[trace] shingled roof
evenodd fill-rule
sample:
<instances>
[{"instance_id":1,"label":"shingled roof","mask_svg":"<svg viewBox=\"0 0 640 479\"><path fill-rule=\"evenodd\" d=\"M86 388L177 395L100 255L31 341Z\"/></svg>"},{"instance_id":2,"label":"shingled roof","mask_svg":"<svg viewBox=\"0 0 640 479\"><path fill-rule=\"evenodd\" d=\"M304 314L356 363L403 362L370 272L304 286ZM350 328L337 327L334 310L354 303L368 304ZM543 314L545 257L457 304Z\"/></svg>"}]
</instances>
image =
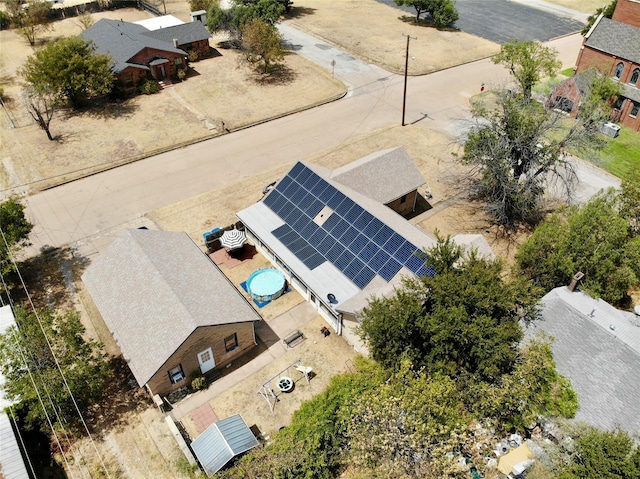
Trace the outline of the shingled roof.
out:
<instances>
[{"instance_id":1,"label":"shingled roof","mask_svg":"<svg viewBox=\"0 0 640 479\"><path fill-rule=\"evenodd\" d=\"M260 317L218 268L200 249L186 233L130 229L124 231L86 271L81 278L113 335L139 384L144 385L197 327L261 320Z\"/></svg>"},{"instance_id":2,"label":"shingled roof","mask_svg":"<svg viewBox=\"0 0 640 479\"><path fill-rule=\"evenodd\" d=\"M173 45L173 40L176 40L178 45L182 45L207 39L211 37L210 33L204 25L200 21L196 21L149 31L143 33L145 36L163 41Z\"/></svg>"},{"instance_id":3,"label":"shingled roof","mask_svg":"<svg viewBox=\"0 0 640 479\"><path fill-rule=\"evenodd\" d=\"M598 50L625 60L640 64L640 28L603 17L593 29L585 43L585 46Z\"/></svg>"},{"instance_id":4,"label":"shingled roof","mask_svg":"<svg viewBox=\"0 0 640 479\"><path fill-rule=\"evenodd\" d=\"M186 52L173 46L173 43L146 35L152 33L141 25L117 20L101 19L82 33L82 37L86 40L92 40L96 47L98 53L110 55L114 62L112 70L116 74L121 72L128 67L139 68L149 70L146 65L129 62L135 55L145 48L153 48L187 56Z\"/></svg>"},{"instance_id":5,"label":"shingled roof","mask_svg":"<svg viewBox=\"0 0 640 479\"><path fill-rule=\"evenodd\" d=\"M527 329L526 337L531 337L541 329L554 338L552 346L555 361L559 372L570 378L578 396L580 406L575 418L607 430L619 426L632 434L640 434L640 409L637 404L640 393L640 321L631 313L617 310L607 303L590 297L582 292L571 292L565 286L553 290L542 298L542 319Z\"/></svg>"},{"instance_id":6,"label":"shingled roof","mask_svg":"<svg viewBox=\"0 0 640 479\"><path fill-rule=\"evenodd\" d=\"M382 204L386 204L416 189L425 184L425 180L413 161L402 146L376 152L335 170L334 169L329 178Z\"/></svg>"}]
</instances>

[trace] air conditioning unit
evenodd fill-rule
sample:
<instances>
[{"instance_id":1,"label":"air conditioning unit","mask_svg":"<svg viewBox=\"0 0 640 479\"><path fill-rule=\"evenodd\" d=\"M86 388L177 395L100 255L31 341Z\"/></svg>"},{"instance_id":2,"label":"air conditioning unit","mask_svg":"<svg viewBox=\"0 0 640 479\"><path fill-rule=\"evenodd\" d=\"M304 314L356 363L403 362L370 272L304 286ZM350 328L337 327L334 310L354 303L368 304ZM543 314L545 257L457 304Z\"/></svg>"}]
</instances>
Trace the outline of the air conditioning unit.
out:
<instances>
[{"instance_id":1,"label":"air conditioning unit","mask_svg":"<svg viewBox=\"0 0 640 479\"><path fill-rule=\"evenodd\" d=\"M614 138L618 136L621 127L611 122L605 122L599 127L600 132L610 137Z\"/></svg>"}]
</instances>

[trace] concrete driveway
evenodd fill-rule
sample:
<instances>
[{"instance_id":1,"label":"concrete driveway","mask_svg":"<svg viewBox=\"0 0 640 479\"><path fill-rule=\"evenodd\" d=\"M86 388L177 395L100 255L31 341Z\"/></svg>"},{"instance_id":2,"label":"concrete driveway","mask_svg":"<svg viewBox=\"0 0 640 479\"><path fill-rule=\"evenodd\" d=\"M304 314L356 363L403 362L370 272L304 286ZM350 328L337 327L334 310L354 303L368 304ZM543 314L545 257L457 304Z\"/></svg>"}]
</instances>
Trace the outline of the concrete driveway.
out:
<instances>
[{"instance_id":1,"label":"concrete driveway","mask_svg":"<svg viewBox=\"0 0 640 479\"><path fill-rule=\"evenodd\" d=\"M582 30L586 16L573 11L552 6L544 2L529 0L525 4L507 0L456 0L456 5L460 17L454 26L464 32L501 44L505 43L512 39L525 40L536 40L543 42ZM398 7L393 0L377 0L380 2L402 10L415 16L415 9L411 7Z\"/></svg>"}]
</instances>

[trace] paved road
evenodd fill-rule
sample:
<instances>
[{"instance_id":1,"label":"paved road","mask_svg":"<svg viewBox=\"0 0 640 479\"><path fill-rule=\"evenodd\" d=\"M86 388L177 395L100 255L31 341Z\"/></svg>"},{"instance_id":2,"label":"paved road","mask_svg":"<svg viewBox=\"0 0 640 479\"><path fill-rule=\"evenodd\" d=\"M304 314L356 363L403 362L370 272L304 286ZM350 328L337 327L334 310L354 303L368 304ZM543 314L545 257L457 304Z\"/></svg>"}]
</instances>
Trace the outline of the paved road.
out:
<instances>
[{"instance_id":1,"label":"paved road","mask_svg":"<svg viewBox=\"0 0 640 479\"><path fill-rule=\"evenodd\" d=\"M359 136L387 126L400 124L402 100L402 76L389 74L375 67L365 68L361 65L344 74L357 94L336 102L124 166L37 194L26 200L28 218L36 225L32 234L33 254L41 247L69 245L81 240L86 241L134 222L153 210L200 194L229 183L326 150L335 148ZM422 77L409 78L406 117L408 123L415 123L455 136L459 125L469 115L465 108L467 99L478 92L480 82L504 84L508 78L505 70L486 59ZM559 50L564 65L573 65L581 43L581 37L577 35L556 40L550 44ZM318 40L309 36L298 51L315 51Z\"/></svg>"},{"instance_id":2,"label":"paved road","mask_svg":"<svg viewBox=\"0 0 640 479\"><path fill-rule=\"evenodd\" d=\"M502 44L512 39L525 40L537 40L543 42L579 31L583 28L587 16L579 13L537 0L526 0L526 2L517 2L506 0L456 0L456 6L459 12L459 20L455 22L453 26L464 32L481 37L496 43ZM377 0L380 2L402 10L415 17L415 11L413 7L397 6L394 0Z\"/></svg>"}]
</instances>

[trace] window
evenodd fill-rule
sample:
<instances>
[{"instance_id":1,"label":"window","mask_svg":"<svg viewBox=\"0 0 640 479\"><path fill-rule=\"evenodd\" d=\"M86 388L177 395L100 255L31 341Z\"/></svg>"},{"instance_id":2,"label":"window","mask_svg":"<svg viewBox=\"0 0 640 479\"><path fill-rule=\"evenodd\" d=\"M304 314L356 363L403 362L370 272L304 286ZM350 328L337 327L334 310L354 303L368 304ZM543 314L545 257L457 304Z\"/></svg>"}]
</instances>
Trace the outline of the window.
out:
<instances>
[{"instance_id":1,"label":"window","mask_svg":"<svg viewBox=\"0 0 640 479\"><path fill-rule=\"evenodd\" d=\"M403 195L400 200L400 203L405 203L407 199L407 195Z\"/></svg>"},{"instance_id":2,"label":"window","mask_svg":"<svg viewBox=\"0 0 640 479\"><path fill-rule=\"evenodd\" d=\"M614 76L615 76L616 79L620 79L622 75L624 69L624 65L621 61L616 67Z\"/></svg>"},{"instance_id":3,"label":"window","mask_svg":"<svg viewBox=\"0 0 640 479\"><path fill-rule=\"evenodd\" d=\"M640 103L638 103L634 102L629 115L632 117L636 117L637 116L639 111L640 111Z\"/></svg>"},{"instance_id":4,"label":"window","mask_svg":"<svg viewBox=\"0 0 640 479\"><path fill-rule=\"evenodd\" d=\"M631 78L629 82L631 84L636 85L640 77L640 69L638 68L636 68L633 72L631 76Z\"/></svg>"},{"instance_id":5,"label":"window","mask_svg":"<svg viewBox=\"0 0 640 479\"><path fill-rule=\"evenodd\" d=\"M171 383L174 384L178 383L185 379L185 377L181 364L169 370L168 372Z\"/></svg>"},{"instance_id":6,"label":"window","mask_svg":"<svg viewBox=\"0 0 640 479\"><path fill-rule=\"evenodd\" d=\"M175 64L177 67L181 67L183 65L183 61L182 57L177 57L175 60Z\"/></svg>"},{"instance_id":7,"label":"window","mask_svg":"<svg viewBox=\"0 0 640 479\"><path fill-rule=\"evenodd\" d=\"M238 346L237 333L233 333L233 334L229 336L224 339L225 348L226 352L230 352L234 350L239 347Z\"/></svg>"}]
</instances>

